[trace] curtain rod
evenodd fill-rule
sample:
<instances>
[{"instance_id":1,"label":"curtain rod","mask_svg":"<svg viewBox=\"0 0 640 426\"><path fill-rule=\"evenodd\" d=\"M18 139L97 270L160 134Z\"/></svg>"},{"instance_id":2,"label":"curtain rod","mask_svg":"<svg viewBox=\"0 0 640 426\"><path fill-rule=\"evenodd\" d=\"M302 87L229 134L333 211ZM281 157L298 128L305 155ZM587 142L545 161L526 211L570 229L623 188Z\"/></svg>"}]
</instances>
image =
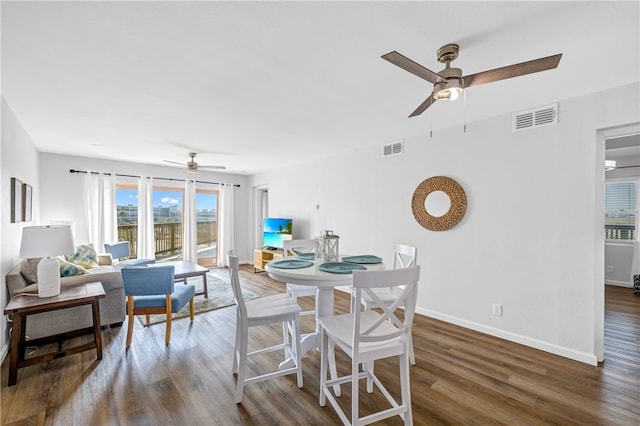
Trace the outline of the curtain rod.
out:
<instances>
[{"instance_id":1,"label":"curtain rod","mask_svg":"<svg viewBox=\"0 0 640 426\"><path fill-rule=\"evenodd\" d=\"M153 177L153 179L157 180L161 180L176 181L185 182L186 179L175 178L171 178ZM136 175L122 174L114 173L115 176L123 177L140 178L141 176ZM85 174L89 172L80 170L70 169L69 172L73 174L74 173L79 173L77 174L83 173ZM212 184L221 184L218 182L212 182L196 180L197 183ZM240 187L240 184L233 184L234 187ZM108 176L113 175L110 173L102 173ZM91 172L91 174L100 174L97 172Z\"/></svg>"}]
</instances>

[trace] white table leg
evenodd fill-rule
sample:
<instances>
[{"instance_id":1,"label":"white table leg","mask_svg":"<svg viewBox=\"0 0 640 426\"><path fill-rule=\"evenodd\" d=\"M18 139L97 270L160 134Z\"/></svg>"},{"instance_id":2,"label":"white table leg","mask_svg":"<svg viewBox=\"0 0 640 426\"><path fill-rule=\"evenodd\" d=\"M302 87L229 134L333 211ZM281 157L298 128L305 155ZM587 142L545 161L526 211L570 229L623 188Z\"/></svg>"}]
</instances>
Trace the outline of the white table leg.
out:
<instances>
[{"instance_id":1,"label":"white table leg","mask_svg":"<svg viewBox=\"0 0 640 426\"><path fill-rule=\"evenodd\" d=\"M334 295L332 287L323 287L317 289L315 304L316 302L316 329L315 333L310 333L302 335L301 340L301 357L312 349L314 348L319 351L321 351L321 330L319 320L320 318L334 315ZM295 365L294 360L290 358L280 363L279 368L282 369L290 368ZM332 356L329 359L330 364L335 371L335 360Z\"/></svg>"}]
</instances>

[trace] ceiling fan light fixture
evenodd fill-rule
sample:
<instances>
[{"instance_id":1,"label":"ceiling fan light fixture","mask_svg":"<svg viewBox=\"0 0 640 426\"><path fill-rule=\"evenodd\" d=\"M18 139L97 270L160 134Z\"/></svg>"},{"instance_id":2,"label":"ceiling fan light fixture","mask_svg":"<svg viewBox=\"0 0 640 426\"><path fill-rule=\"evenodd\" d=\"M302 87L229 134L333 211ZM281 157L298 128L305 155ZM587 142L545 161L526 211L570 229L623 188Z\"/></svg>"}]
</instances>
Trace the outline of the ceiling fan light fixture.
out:
<instances>
[{"instance_id":1,"label":"ceiling fan light fixture","mask_svg":"<svg viewBox=\"0 0 640 426\"><path fill-rule=\"evenodd\" d=\"M608 171L612 170L616 168L616 161L614 160L605 160L605 171Z\"/></svg>"},{"instance_id":2,"label":"ceiling fan light fixture","mask_svg":"<svg viewBox=\"0 0 640 426\"><path fill-rule=\"evenodd\" d=\"M450 101L454 101L464 92L461 86L459 80L454 79L452 80L442 81L435 84L433 97L437 100L449 99Z\"/></svg>"}]
</instances>

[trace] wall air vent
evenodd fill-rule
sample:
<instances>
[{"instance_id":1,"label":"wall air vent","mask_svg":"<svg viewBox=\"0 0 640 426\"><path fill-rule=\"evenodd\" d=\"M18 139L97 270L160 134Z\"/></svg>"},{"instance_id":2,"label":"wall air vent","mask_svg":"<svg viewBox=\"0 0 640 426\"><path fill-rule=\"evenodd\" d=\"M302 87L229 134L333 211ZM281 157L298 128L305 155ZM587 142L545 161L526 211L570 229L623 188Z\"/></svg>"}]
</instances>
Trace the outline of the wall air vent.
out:
<instances>
[{"instance_id":1,"label":"wall air vent","mask_svg":"<svg viewBox=\"0 0 640 426\"><path fill-rule=\"evenodd\" d=\"M383 157L392 155L401 154L403 153L403 140L395 142L383 146Z\"/></svg>"},{"instance_id":2,"label":"wall air vent","mask_svg":"<svg viewBox=\"0 0 640 426\"><path fill-rule=\"evenodd\" d=\"M533 109L512 114L512 132L530 129L550 125L557 124L558 116L558 103L549 105Z\"/></svg>"}]
</instances>

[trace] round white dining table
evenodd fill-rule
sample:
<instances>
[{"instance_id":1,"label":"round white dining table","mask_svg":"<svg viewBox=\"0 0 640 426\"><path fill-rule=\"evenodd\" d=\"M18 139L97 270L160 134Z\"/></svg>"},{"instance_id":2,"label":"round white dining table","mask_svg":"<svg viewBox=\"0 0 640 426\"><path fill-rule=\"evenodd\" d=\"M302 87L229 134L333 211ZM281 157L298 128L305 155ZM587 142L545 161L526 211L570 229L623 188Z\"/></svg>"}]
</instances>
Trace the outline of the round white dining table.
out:
<instances>
[{"instance_id":1,"label":"round white dining table","mask_svg":"<svg viewBox=\"0 0 640 426\"><path fill-rule=\"evenodd\" d=\"M309 261L314 263L308 267L296 269L285 269L273 267L272 264L283 259L278 259L270 262L265 266L265 270L271 278L282 282L316 287L316 328L315 332L303 335L301 341L301 350L303 355L313 348L320 350L322 344L321 339L322 335L319 320L319 318L334 316L334 288L338 286L348 286L352 285L352 274L342 274L326 272L319 269L319 267L324 261ZM375 264L361 264L368 270L384 270L386 266L382 263Z\"/></svg>"}]
</instances>

